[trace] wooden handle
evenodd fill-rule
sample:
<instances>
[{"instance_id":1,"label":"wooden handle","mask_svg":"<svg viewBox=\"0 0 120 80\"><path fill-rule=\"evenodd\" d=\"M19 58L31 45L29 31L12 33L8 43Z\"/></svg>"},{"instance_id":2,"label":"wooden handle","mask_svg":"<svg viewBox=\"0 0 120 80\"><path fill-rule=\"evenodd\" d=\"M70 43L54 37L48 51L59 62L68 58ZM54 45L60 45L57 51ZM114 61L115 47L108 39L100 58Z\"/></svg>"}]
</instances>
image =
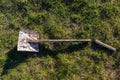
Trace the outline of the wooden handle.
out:
<instances>
[{"instance_id":1,"label":"wooden handle","mask_svg":"<svg viewBox=\"0 0 120 80\"><path fill-rule=\"evenodd\" d=\"M101 46L109 49L113 51L117 51L115 50L117 49L104 43L98 40L84 39L50 39L48 40L26 40L30 43L37 43L38 45L38 43L51 42L92 42L93 41L97 44Z\"/></svg>"},{"instance_id":2,"label":"wooden handle","mask_svg":"<svg viewBox=\"0 0 120 80\"><path fill-rule=\"evenodd\" d=\"M95 43L99 45L107 48L113 51L117 51L115 50L117 49L104 43L98 40L94 40Z\"/></svg>"},{"instance_id":3,"label":"wooden handle","mask_svg":"<svg viewBox=\"0 0 120 80\"><path fill-rule=\"evenodd\" d=\"M91 42L91 39L58 39L60 40L56 39L50 39L48 40L33 40L35 41L31 40L27 40L29 41L27 42L36 43L49 42Z\"/></svg>"}]
</instances>

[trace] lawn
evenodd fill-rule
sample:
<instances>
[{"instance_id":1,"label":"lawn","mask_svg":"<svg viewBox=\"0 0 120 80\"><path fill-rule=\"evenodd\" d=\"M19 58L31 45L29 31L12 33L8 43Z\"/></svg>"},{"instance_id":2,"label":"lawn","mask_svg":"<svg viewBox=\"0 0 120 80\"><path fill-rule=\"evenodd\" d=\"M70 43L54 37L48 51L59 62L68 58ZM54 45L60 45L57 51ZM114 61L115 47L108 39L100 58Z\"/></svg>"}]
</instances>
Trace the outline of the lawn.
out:
<instances>
[{"instance_id":1,"label":"lawn","mask_svg":"<svg viewBox=\"0 0 120 80\"><path fill-rule=\"evenodd\" d=\"M120 80L120 23L120 0L18 0L0 0L0 80ZM98 39L105 43L114 47L118 50L115 52L109 50L101 47L93 43L65 43L45 43L39 45L40 52L38 53L22 52L18 52L17 49L18 34L21 28L33 30L38 31L40 35L40 39L89 39L87 38L94 39Z\"/></svg>"}]
</instances>

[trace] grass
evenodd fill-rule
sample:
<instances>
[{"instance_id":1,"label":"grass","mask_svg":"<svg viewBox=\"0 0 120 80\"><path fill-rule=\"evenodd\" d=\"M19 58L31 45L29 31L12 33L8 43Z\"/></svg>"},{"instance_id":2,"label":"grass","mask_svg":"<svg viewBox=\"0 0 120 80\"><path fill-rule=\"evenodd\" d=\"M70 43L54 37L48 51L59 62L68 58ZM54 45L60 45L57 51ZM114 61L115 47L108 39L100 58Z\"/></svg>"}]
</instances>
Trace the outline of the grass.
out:
<instances>
[{"instance_id":1,"label":"grass","mask_svg":"<svg viewBox=\"0 0 120 80\"><path fill-rule=\"evenodd\" d=\"M116 0L59 0L45 0L47 1L39 0L18 0L20 1L14 0L1 0L0 3L0 75L0 80L57 80L119 80L120 68L120 25L119 27L120 19L120 5L119 7L120 2ZM40 44L40 52L38 53L21 52L17 52L16 48L18 39L18 33L21 28L26 28L40 32L40 39L81 39L85 38L98 39L116 48L118 52L113 52L99 46L93 43L52 43Z\"/></svg>"}]
</instances>

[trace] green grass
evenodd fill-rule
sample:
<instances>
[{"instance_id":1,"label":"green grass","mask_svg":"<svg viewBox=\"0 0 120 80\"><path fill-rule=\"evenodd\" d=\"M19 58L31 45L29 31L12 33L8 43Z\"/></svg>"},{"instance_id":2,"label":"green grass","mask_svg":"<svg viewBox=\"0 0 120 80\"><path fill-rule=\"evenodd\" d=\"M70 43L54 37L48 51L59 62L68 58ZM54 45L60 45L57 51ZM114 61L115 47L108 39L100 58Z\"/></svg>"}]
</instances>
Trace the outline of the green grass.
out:
<instances>
[{"instance_id":1,"label":"green grass","mask_svg":"<svg viewBox=\"0 0 120 80\"><path fill-rule=\"evenodd\" d=\"M45 0L47 1L41 0L5 0L1 0L0 3L0 75L0 80L119 80L120 78L120 23L120 0ZM25 28L37 31L40 33L40 39L81 39L85 38L98 39L105 43L115 47L117 50L117 52L113 52L103 48L93 43L50 43L40 44L40 53L17 52L16 48L18 39L18 33L21 28Z\"/></svg>"}]
</instances>

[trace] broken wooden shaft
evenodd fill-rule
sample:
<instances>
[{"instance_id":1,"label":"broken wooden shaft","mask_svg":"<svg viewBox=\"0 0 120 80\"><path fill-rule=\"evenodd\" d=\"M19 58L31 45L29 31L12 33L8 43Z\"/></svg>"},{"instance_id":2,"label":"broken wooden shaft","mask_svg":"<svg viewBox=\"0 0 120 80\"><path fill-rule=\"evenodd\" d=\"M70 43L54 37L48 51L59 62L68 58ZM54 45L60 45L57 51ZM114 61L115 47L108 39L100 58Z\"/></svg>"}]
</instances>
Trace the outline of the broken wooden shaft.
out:
<instances>
[{"instance_id":1,"label":"broken wooden shaft","mask_svg":"<svg viewBox=\"0 0 120 80\"><path fill-rule=\"evenodd\" d=\"M95 43L99 45L109 49L110 50L114 51L115 53L116 50L117 49L104 43L98 40L94 40Z\"/></svg>"},{"instance_id":2,"label":"broken wooden shaft","mask_svg":"<svg viewBox=\"0 0 120 80\"><path fill-rule=\"evenodd\" d=\"M116 51L116 48L115 48L104 43L98 40L84 39L50 39L48 40L26 40L30 43L38 43L51 42L92 42L93 41L97 44L101 46L109 49L109 50Z\"/></svg>"},{"instance_id":3,"label":"broken wooden shaft","mask_svg":"<svg viewBox=\"0 0 120 80\"><path fill-rule=\"evenodd\" d=\"M47 40L33 40L35 41L31 40L28 40L28 42L32 43L36 43L49 42L91 42L91 39L58 39L60 40L56 39L51 39Z\"/></svg>"}]
</instances>

